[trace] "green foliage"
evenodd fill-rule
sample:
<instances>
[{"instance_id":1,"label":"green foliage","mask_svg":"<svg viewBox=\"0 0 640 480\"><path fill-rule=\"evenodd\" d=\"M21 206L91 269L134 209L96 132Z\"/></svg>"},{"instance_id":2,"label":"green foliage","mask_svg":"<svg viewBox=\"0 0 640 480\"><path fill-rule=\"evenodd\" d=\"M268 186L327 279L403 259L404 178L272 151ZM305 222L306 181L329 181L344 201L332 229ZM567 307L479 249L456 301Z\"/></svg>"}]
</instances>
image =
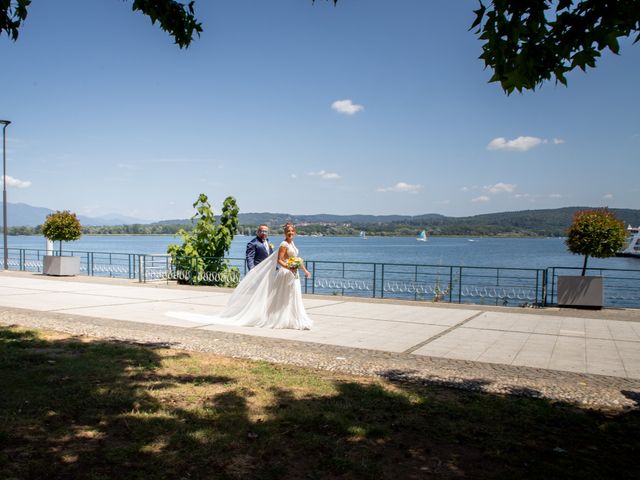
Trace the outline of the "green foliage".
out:
<instances>
[{"instance_id":1,"label":"green foliage","mask_svg":"<svg viewBox=\"0 0 640 480\"><path fill-rule=\"evenodd\" d=\"M199 36L202 31L201 23L195 18L194 9L194 0L185 5L175 0L133 0L132 11L140 11L151 19L152 24L158 22L161 28L174 38L176 44L181 48L189 47L195 35ZM20 25L26 18L31 0L0 0L0 35L5 32L13 41L17 41Z\"/></svg>"},{"instance_id":2,"label":"green foliage","mask_svg":"<svg viewBox=\"0 0 640 480\"><path fill-rule=\"evenodd\" d=\"M0 36L4 31L13 41L17 40L19 33L18 29L27 16L27 8L30 4L32 0L17 0L13 1L7 0L0 0Z\"/></svg>"},{"instance_id":3,"label":"green foliage","mask_svg":"<svg viewBox=\"0 0 640 480\"><path fill-rule=\"evenodd\" d=\"M48 215L42 227L42 233L47 239L60 242L60 254L62 251L62 241L73 241L78 239L82 236L82 231L80 222L75 214L68 211L57 211Z\"/></svg>"},{"instance_id":4,"label":"green foliage","mask_svg":"<svg viewBox=\"0 0 640 480\"><path fill-rule=\"evenodd\" d=\"M230 267L225 257L229 251L234 236L238 229L238 215L239 211L235 199L231 196L226 198L223 203L222 214L218 223L217 223L212 209L205 194L200 194L197 200L193 205L197 212L191 219L196 221L194 228L189 232L181 229L178 233L183 241L183 246L169 245L167 251L170 255L177 271L190 272L189 277L178 281L199 284L234 287L239 279L239 269Z\"/></svg>"},{"instance_id":5,"label":"green foliage","mask_svg":"<svg viewBox=\"0 0 640 480\"><path fill-rule=\"evenodd\" d=\"M168 33L175 39L175 43L181 48L188 47L196 34L199 36L202 31L201 23L196 20L194 13L194 0L185 5L173 0L134 0L131 8L135 11L140 11L151 19L152 25L157 21L162 29Z\"/></svg>"},{"instance_id":6,"label":"green foliage","mask_svg":"<svg viewBox=\"0 0 640 480\"><path fill-rule=\"evenodd\" d=\"M572 223L567 232L568 237L565 242L569 250L573 253L585 256L582 275L585 275L588 257L605 258L613 256L623 246L627 234L623 223L607 210L588 210L578 211L575 215Z\"/></svg>"},{"instance_id":7,"label":"green foliage","mask_svg":"<svg viewBox=\"0 0 640 480\"><path fill-rule=\"evenodd\" d=\"M587 67L595 68L596 60L606 48L617 55L619 51L618 39L637 34L634 43L640 39L640 0L622 0L614 2L607 2L600 0L563 0L551 2L547 0L494 0L486 5L480 0L480 8L475 11L476 17L470 29L478 28L476 32L484 44L480 59L495 72L489 82L499 82L507 95L516 90L533 90L545 81L555 77L557 83L568 84L565 75L576 67L586 71Z\"/></svg>"}]
</instances>

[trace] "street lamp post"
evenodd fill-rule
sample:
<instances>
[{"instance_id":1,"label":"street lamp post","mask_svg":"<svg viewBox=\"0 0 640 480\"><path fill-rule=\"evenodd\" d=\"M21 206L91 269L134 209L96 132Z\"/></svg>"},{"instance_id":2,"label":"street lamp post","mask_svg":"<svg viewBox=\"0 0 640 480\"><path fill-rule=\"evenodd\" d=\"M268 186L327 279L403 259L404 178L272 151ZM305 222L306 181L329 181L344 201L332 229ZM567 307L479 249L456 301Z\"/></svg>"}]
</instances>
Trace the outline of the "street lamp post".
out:
<instances>
[{"instance_id":1,"label":"street lamp post","mask_svg":"<svg viewBox=\"0 0 640 480\"><path fill-rule=\"evenodd\" d=\"M7 204L6 181L6 128L11 122L7 120L0 120L0 124L4 125L3 126L3 228L4 250L4 270L8 270L8 255L7 232Z\"/></svg>"}]
</instances>

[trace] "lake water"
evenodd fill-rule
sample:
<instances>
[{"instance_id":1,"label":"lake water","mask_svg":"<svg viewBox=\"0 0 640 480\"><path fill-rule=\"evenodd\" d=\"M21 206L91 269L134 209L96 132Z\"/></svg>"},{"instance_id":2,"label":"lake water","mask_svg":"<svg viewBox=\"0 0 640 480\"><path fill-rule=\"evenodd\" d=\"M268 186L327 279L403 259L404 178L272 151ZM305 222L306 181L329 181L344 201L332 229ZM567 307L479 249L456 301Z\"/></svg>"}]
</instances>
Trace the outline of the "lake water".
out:
<instances>
[{"instance_id":1,"label":"lake water","mask_svg":"<svg viewBox=\"0 0 640 480\"><path fill-rule=\"evenodd\" d=\"M431 237L428 242L419 242L409 237L370 237L363 239L356 237L306 237L298 236L295 241L304 260L352 262L389 263L493 267L508 268L582 267L583 257L569 253L563 240L558 238L495 238ZM151 254L165 253L169 244L182 242L179 237L158 235L144 236L99 236L85 235L79 241L63 243L63 250L122 253ZM589 267L630 269L640 269L640 259L615 257L606 259L589 258ZM45 239L39 236L9 236L8 248L45 249ZM245 236L235 236L229 256L233 258L243 258L246 246L251 237ZM269 239L276 247L283 240L283 236L274 236Z\"/></svg>"}]
</instances>

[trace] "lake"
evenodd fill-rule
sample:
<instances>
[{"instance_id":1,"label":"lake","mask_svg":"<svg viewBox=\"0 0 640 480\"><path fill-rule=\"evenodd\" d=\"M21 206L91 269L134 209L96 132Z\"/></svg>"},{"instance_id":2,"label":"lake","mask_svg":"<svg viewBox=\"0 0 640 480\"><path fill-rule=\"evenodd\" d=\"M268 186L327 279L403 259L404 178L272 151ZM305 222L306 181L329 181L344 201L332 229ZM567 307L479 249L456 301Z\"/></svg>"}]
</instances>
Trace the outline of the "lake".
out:
<instances>
[{"instance_id":1,"label":"lake","mask_svg":"<svg viewBox=\"0 0 640 480\"><path fill-rule=\"evenodd\" d=\"M512 268L582 267L583 257L569 253L562 238L553 238L431 237L428 242L419 242L413 237L369 237L365 239L358 237L309 237L297 236L295 242L305 260L350 262L391 263L435 265L474 266ZM122 253L151 254L166 253L168 244L181 242L179 237L158 235L142 236L125 235L111 236L85 235L79 241L63 243L63 250ZM615 257L606 259L589 258L589 267L631 269L640 269L640 259ZM9 236L8 241L9 248L45 249L45 238L38 236ZM243 258L247 242L253 237L235 236L229 256L233 258ZM272 236L269 240L277 247L282 240L283 236Z\"/></svg>"}]
</instances>

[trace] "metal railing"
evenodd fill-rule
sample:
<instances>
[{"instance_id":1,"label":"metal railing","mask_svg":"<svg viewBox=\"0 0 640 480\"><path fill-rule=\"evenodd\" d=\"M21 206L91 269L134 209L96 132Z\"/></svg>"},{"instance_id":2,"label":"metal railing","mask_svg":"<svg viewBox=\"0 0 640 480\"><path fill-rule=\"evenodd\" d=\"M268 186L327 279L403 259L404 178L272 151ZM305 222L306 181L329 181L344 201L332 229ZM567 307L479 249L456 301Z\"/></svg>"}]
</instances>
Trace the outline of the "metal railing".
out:
<instances>
[{"instance_id":1,"label":"metal railing","mask_svg":"<svg viewBox=\"0 0 640 480\"><path fill-rule=\"evenodd\" d=\"M603 278L604 290L604 305L609 307L632 308L640 308L640 270L605 268L587 268L587 275L601 276ZM548 304L555 304L557 301L557 282L558 276L567 275L581 275L582 267L550 267L548 278Z\"/></svg>"},{"instance_id":2,"label":"metal railing","mask_svg":"<svg viewBox=\"0 0 640 480\"><path fill-rule=\"evenodd\" d=\"M438 302L511 306L543 306L555 304L557 300L557 275L578 275L581 269L577 267L551 267L544 269L377 263L322 261L309 260L305 263L312 275L309 279L301 277L303 293ZM173 263L170 255L72 251L63 251L63 255L79 256L82 275L136 279L140 282L169 281L173 280L191 284L209 284L220 280L220 273L176 268L176 264L185 265L184 261ZM591 268L588 272L604 277L606 307L640 308L640 270ZM9 248L9 268L14 270L42 272L45 250ZM247 272L244 258L226 258L227 266L234 268L232 280L239 281Z\"/></svg>"}]
</instances>

